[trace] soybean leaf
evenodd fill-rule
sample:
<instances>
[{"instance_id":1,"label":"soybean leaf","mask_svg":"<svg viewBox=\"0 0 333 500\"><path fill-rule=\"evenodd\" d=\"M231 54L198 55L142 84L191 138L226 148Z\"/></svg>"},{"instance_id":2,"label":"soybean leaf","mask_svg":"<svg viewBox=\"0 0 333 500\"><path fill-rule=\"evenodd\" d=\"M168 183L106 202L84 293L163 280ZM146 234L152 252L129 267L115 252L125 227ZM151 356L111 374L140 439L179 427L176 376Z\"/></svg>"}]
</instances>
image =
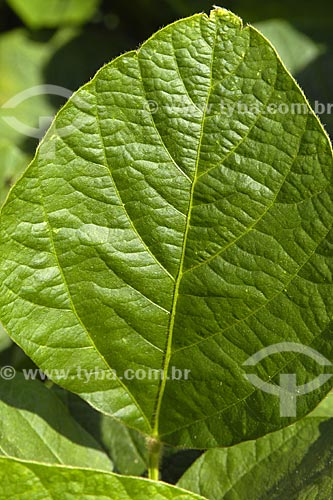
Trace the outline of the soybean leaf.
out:
<instances>
[{"instance_id":1,"label":"soybean leaf","mask_svg":"<svg viewBox=\"0 0 333 500\"><path fill-rule=\"evenodd\" d=\"M74 421L63 404L56 395L45 387L41 382L25 380L22 374L16 373L15 377L10 380L10 373L7 368L6 372L2 371L0 381L0 455L25 460L51 464L63 464L112 471L112 463L94 439L80 426Z\"/></svg>"},{"instance_id":2,"label":"soybean leaf","mask_svg":"<svg viewBox=\"0 0 333 500\"><path fill-rule=\"evenodd\" d=\"M6 0L11 7L27 26L34 29L39 28L53 28L67 24L78 25L90 20L97 8L100 0L48 0L46 9L44 0L29 0L29 2L22 0Z\"/></svg>"},{"instance_id":3,"label":"soybean leaf","mask_svg":"<svg viewBox=\"0 0 333 500\"><path fill-rule=\"evenodd\" d=\"M295 419L280 416L279 398L255 388L245 377L245 360L264 347L287 340L309 346L330 359L332 351L332 232L333 210L332 187L332 152L329 140L302 93L266 39L254 27L243 27L240 19L224 9L216 8L209 17L202 13L177 22L159 31L138 50L123 55L104 67L61 110L23 177L18 181L2 211L0 225L0 316L11 336L54 381L87 400L93 407L140 431L174 445L203 448L232 444L277 430ZM298 385L311 381L318 373L318 367L305 354L279 353L260 364L261 379L279 385L279 374L296 373ZM315 391L297 398L297 418L307 414L331 388L329 381ZM69 372L58 378L59 370Z\"/></svg>"},{"instance_id":4,"label":"soybean leaf","mask_svg":"<svg viewBox=\"0 0 333 500\"><path fill-rule=\"evenodd\" d=\"M326 419L330 417L333 417L333 391L332 391L328 393L328 394L316 408L306 417L311 418L315 417Z\"/></svg>"},{"instance_id":5,"label":"soybean leaf","mask_svg":"<svg viewBox=\"0 0 333 500\"><path fill-rule=\"evenodd\" d=\"M73 417L85 430L95 438L108 453L112 460L114 467L114 471L122 474L140 476L148 469L148 456L146 440L142 434L125 426L111 417L99 413L81 398L53 384L52 388L65 404Z\"/></svg>"},{"instance_id":6,"label":"soybean leaf","mask_svg":"<svg viewBox=\"0 0 333 500\"><path fill-rule=\"evenodd\" d=\"M104 449L106 448L101 438L101 418L103 415L90 406L86 401L71 392L67 391L55 384L52 384L51 388L66 406L72 417L90 434L99 442Z\"/></svg>"},{"instance_id":7,"label":"soybean leaf","mask_svg":"<svg viewBox=\"0 0 333 500\"><path fill-rule=\"evenodd\" d=\"M271 12L263 12L263 5L261 5L257 12L254 5L249 9L243 4L235 6L233 1L233 8L243 15L246 20L252 22L258 18L265 19L258 22L254 22L254 26L266 36L276 49L284 63L290 72L295 74L304 68L318 57L324 50L323 46L315 42L308 36L298 29L297 29L288 21L292 18L294 22L295 17L282 12L280 1L278 14L289 19L270 18L276 16L276 9L271 9ZM204 8L202 0L192 1L167 0L170 6L178 15L183 16L187 15L194 9ZM314 12L310 13L306 17L313 20ZM318 23L316 19L312 24ZM209 8L209 2L207 2L207 8ZM298 21L297 25L302 24ZM225 4L226 8L229 5Z\"/></svg>"},{"instance_id":8,"label":"soybean leaf","mask_svg":"<svg viewBox=\"0 0 333 500\"><path fill-rule=\"evenodd\" d=\"M101 435L102 441L108 452L114 464L115 470L122 474L140 476L148 469L148 453L145 438L139 433L133 429L130 429L108 416L102 415L101 420Z\"/></svg>"},{"instance_id":9,"label":"soybean leaf","mask_svg":"<svg viewBox=\"0 0 333 500\"><path fill-rule=\"evenodd\" d=\"M96 411L81 398L54 385L51 389L55 391L66 405L74 419L92 435L101 445L107 452L111 458L114 465L114 471L123 474L141 476L148 468L148 455L146 443L146 439L138 432L125 426L111 417L104 415Z\"/></svg>"},{"instance_id":10,"label":"soybean leaf","mask_svg":"<svg viewBox=\"0 0 333 500\"><path fill-rule=\"evenodd\" d=\"M250 500L302 500L309 498L325 500L332 497L333 487L332 473L333 469L333 441L332 396L305 419L286 428L253 441L242 443L226 449L209 450L196 461L186 472L179 482L179 486L202 495L212 500L232 500L243 498Z\"/></svg>"},{"instance_id":11,"label":"soybean leaf","mask_svg":"<svg viewBox=\"0 0 333 500\"><path fill-rule=\"evenodd\" d=\"M145 500L149 498L159 500L206 500L202 497L173 486L162 483L141 478L128 477L104 472L60 466L49 466L42 464L21 461L0 457L0 479L1 483L0 500L6 500L11 497L17 500L28 500L32 498L36 500L75 500L79 498L103 498L103 500Z\"/></svg>"}]
</instances>

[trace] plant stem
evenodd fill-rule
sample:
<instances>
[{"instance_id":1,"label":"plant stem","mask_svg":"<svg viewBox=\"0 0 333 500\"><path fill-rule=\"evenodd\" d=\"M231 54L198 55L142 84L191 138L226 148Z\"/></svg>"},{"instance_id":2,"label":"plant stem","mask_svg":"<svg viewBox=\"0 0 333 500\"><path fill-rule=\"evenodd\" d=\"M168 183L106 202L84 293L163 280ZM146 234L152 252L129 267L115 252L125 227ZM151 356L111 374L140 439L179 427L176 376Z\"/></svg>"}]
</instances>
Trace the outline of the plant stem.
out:
<instances>
[{"instance_id":1,"label":"plant stem","mask_svg":"<svg viewBox=\"0 0 333 500\"><path fill-rule=\"evenodd\" d=\"M159 480L159 470L161 457L163 448L162 444L158 439L151 437L148 441L148 453L149 451L148 460L148 478L157 481Z\"/></svg>"}]
</instances>

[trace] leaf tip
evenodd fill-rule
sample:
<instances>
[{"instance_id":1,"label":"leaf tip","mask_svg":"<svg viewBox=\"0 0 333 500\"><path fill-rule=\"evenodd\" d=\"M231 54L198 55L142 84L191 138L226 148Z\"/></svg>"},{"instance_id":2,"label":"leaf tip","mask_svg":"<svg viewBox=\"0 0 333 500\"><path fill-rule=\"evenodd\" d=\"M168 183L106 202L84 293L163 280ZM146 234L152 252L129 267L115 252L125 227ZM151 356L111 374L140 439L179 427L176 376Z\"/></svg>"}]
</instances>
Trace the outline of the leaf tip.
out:
<instances>
[{"instance_id":1,"label":"leaf tip","mask_svg":"<svg viewBox=\"0 0 333 500\"><path fill-rule=\"evenodd\" d=\"M213 19L219 19L224 18L224 20L230 20L237 23L238 24L242 25L243 24L242 19L229 10L219 6L213 4L213 8L210 12L210 18Z\"/></svg>"},{"instance_id":2,"label":"leaf tip","mask_svg":"<svg viewBox=\"0 0 333 500\"><path fill-rule=\"evenodd\" d=\"M212 15L218 15L222 16L228 14L230 14L230 12L229 10L216 5L213 5L213 8L210 13Z\"/></svg>"}]
</instances>

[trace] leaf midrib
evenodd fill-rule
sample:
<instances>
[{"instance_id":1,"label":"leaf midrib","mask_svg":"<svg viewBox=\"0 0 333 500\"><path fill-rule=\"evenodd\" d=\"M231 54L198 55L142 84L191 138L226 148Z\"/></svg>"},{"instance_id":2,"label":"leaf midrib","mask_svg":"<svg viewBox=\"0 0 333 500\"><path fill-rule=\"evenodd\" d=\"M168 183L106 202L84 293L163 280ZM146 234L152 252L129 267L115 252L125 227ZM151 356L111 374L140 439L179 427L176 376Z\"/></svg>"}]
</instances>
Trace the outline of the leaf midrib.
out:
<instances>
[{"instance_id":1,"label":"leaf midrib","mask_svg":"<svg viewBox=\"0 0 333 500\"><path fill-rule=\"evenodd\" d=\"M153 436L159 437L159 419L162 403L167 381L167 375L171 358L173 334L175 322L179 291L180 286L183 275L183 271L185 259L188 235L190 227L191 216L193 205L193 200L199 165L201 154L201 150L206 118L207 110L213 87L211 84L213 75L213 70L218 31L218 23L215 22L215 34L212 46L212 53L210 69L210 84L204 109L201 123L201 127L199 139L194 173L189 198L189 206L186 221L182 246L182 251L177 276L175 281L172 306L170 315L170 319L168 329L165 356L162 370L163 375L160 385L156 405L156 409L154 413L152 426L153 428Z\"/></svg>"}]
</instances>

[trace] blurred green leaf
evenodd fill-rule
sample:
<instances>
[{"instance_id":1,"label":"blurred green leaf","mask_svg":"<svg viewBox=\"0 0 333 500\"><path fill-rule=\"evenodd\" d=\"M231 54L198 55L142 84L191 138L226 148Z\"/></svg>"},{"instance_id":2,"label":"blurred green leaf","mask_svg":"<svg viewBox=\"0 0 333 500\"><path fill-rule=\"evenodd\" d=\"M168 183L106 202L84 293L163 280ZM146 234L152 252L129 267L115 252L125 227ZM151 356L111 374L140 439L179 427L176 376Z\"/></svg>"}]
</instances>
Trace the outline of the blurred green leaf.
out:
<instances>
[{"instance_id":1,"label":"blurred green leaf","mask_svg":"<svg viewBox=\"0 0 333 500\"><path fill-rule=\"evenodd\" d=\"M263 21L254 25L273 45L276 49L285 65L294 75L305 67L319 56L323 52L324 48L318 44L314 43L311 39L293 27L291 24L284 20L280 19L270 19L272 20Z\"/></svg>"},{"instance_id":2,"label":"blurred green leaf","mask_svg":"<svg viewBox=\"0 0 333 500\"><path fill-rule=\"evenodd\" d=\"M32 36L29 32L23 29L17 29L4 34L0 35L0 156L0 204L3 202L10 186L28 163L31 161L34 150L55 113L55 106L49 95L49 86L44 86L44 72L47 64L55 53L65 44L75 36L76 32L72 30L62 30L47 39ZM62 93L61 105L71 93L70 89L59 87L58 93Z\"/></svg>"},{"instance_id":3,"label":"blurred green leaf","mask_svg":"<svg viewBox=\"0 0 333 500\"><path fill-rule=\"evenodd\" d=\"M238 499L255 500L301 500L309 499L324 500L332 499L333 483L333 418L333 397L331 393L319 406L314 412L302 420L286 428L253 441L239 444L230 448L210 450L201 456L186 472L177 485L202 495L212 500L234 500Z\"/></svg>"},{"instance_id":4,"label":"blurred green leaf","mask_svg":"<svg viewBox=\"0 0 333 500\"><path fill-rule=\"evenodd\" d=\"M111 458L116 472L126 475L135 475L140 476L148 469L148 456L146 442L146 438L140 433L125 426L113 418L96 411L81 398L74 394L54 384L52 388L61 399L67 407L74 419L96 439Z\"/></svg>"},{"instance_id":5,"label":"blurred green leaf","mask_svg":"<svg viewBox=\"0 0 333 500\"><path fill-rule=\"evenodd\" d=\"M104 449L106 449L102 442L101 435L101 427L100 422L102 414L98 412L81 398L78 396L66 390L55 384L53 384L51 388L63 402L74 419L90 434L99 442Z\"/></svg>"},{"instance_id":6,"label":"blurred green leaf","mask_svg":"<svg viewBox=\"0 0 333 500\"><path fill-rule=\"evenodd\" d=\"M89 405L81 398L53 384L52 388L65 404L70 412L73 418L95 438L107 452L112 459L116 473L117 472L128 475L142 475L147 469L147 455L146 438L138 432L125 426L111 417L104 415L97 411Z\"/></svg>"},{"instance_id":7,"label":"blurred green leaf","mask_svg":"<svg viewBox=\"0 0 333 500\"><path fill-rule=\"evenodd\" d=\"M146 443L146 438L141 434L133 429L130 429L109 416L101 415L101 429L102 441L114 463L115 471L125 475L133 475L140 476L148 469L148 455Z\"/></svg>"},{"instance_id":8,"label":"blurred green leaf","mask_svg":"<svg viewBox=\"0 0 333 500\"><path fill-rule=\"evenodd\" d=\"M44 463L61 464L106 470L112 470L113 466L106 454L102 452L97 442L81 427L74 421L63 404L57 396L38 381L26 380L22 374L16 373L13 379L6 379L10 374L8 366L6 371L1 372L0 383L0 419L1 423L0 436L0 455L26 460L40 461Z\"/></svg>"},{"instance_id":9,"label":"blurred green leaf","mask_svg":"<svg viewBox=\"0 0 333 500\"><path fill-rule=\"evenodd\" d=\"M0 205L4 200L8 190L10 187L16 180L18 176L22 171L28 162L28 156L23 153L19 148L9 141L4 140L0 141Z\"/></svg>"},{"instance_id":10,"label":"blurred green leaf","mask_svg":"<svg viewBox=\"0 0 333 500\"><path fill-rule=\"evenodd\" d=\"M25 128L38 129L41 121L54 115L54 107L50 102L47 87L43 88L44 80L44 68L52 56L61 46L69 41L76 33L71 30L63 30L46 40L32 37L30 33L23 29L11 31L0 36L0 137L20 145L34 134L25 133ZM38 137L33 137L36 148ZM65 89L69 94L71 89ZM64 97L61 102L64 103Z\"/></svg>"},{"instance_id":11,"label":"blurred green leaf","mask_svg":"<svg viewBox=\"0 0 333 500\"><path fill-rule=\"evenodd\" d=\"M11 7L27 26L31 28L53 28L67 24L74 25L82 24L89 20L94 14L101 0L47 0L47 2L44 0L6 0Z\"/></svg>"}]
</instances>

